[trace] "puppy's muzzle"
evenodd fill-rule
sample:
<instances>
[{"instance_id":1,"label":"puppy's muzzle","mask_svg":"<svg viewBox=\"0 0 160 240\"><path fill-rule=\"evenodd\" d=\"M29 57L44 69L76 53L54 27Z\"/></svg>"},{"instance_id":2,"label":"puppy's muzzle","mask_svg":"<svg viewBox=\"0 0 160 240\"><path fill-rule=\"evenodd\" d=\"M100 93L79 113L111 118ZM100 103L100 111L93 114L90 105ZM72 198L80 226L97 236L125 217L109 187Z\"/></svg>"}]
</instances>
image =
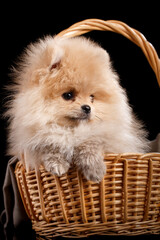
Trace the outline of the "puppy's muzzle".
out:
<instances>
[{"instance_id":1,"label":"puppy's muzzle","mask_svg":"<svg viewBox=\"0 0 160 240\"><path fill-rule=\"evenodd\" d=\"M91 107L88 105L82 105L81 108L83 112L87 115L89 115L91 111Z\"/></svg>"},{"instance_id":2,"label":"puppy's muzzle","mask_svg":"<svg viewBox=\"0 0 160 240\"><path fill-rule=\"evenodd\" d=\"M75 112L71 115L67 117L71 120L75 120L73 121L78 120L76 121L85 120L89 120L91 116L91 107L88 105L82 105L81 107L81 111L79 111Z\"/></svg>"}]
</instances>

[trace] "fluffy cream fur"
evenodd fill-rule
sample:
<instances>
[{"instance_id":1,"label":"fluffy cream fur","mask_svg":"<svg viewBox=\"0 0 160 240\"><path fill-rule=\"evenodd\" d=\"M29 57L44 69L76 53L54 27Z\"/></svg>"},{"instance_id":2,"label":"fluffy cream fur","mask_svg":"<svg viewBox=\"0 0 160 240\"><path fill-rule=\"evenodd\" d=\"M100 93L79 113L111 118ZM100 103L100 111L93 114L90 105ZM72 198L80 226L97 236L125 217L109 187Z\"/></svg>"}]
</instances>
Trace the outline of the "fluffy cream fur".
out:
<instances>
[{"instance_id":1,"label":"fluffy cream fur","mask_svg":"<svg viewBox=\"0 0 160 240\"><path fill-rule=\"evenodd\" d=\"M81 170L87 179L100 182L106 170L103 161L103 152L113 153L132 152L145 152L148 148L148 143L145 137L147 133L142 129L142 125L136 120L128 103L125 91L120 86L117 74L113 70L110 61L108 53L96 44L82 37L69 39L46 37L46 38L30 45L23 56L18 68L14 72L14 79L15 85L10 87L14 89L12 101L9 104L9 108L6 114L10 119L9 136L9 154L19 157L24 153L30 154L26 161L27 167L33 168L42 164L51 172L58 175L64 174L73 163ZM89 112L81 108L86 105L90 108Z\"/></svg>"}]
</instances>

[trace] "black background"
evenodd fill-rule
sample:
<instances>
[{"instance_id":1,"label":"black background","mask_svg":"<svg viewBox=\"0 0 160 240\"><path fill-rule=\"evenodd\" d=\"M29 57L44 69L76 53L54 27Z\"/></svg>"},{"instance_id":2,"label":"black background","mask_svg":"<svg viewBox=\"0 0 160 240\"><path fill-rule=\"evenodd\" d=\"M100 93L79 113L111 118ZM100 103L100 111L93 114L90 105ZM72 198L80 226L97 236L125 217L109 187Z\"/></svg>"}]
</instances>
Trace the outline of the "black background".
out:
<instances>
[{"instance_id":1,"label":"black background","mask_svg":"<svg viewBox=\"0 0 160 240\"><path fill-rule=\"evenodd\" d=\"M160 52L160 18L158 1L145 3L146 5L140 6L138 2L133 1L126 3L126 1L113 1L110 3L107 1L88 1L82 2L74 1L70 3L67 1L63 2L51 1L41 1L32 3L27 1L21 1L21 3L11 2L6 2L0 7L1 15L0 23L1 25L0 31L1 36L0 38L1 42L0 57L1 61L0 68L0 86L1 114L4 110L4 106L6 94L3 88L10 80L9 74L10 68L14 63L17 58L28 44L39 38L49 34L54 35L58 33L76 22L90 18L99 18L105 20L119 20L124 22L143 33L147 40L151 42L159 54ZM127 39L120 35L109 32L99 32L94 31L86 35L98 42L109 52L114 66L120 76L122 86L127 89L129 100L134 110L139 117L145 124L149 132L149 139L153 140L160 131L160 116L159 112L160 94L159 88L154 74L143 54L140 48L139 48ZM2 189L8 159L5 155L6 147L6 129L7 125L6 121L1 116L0 123L0 188ZM3 208L2 192L1 190L0 203L0 213ZM111 239L126 239L127 237L108 237ZM98 237L96 239L107 239L107 237ZM144 239L150 239L150 236L143 236ZM158 236L152 236L153 239L158 239ZM135 237L130 238L135 240Z\"/></svg>"}]
</instances>

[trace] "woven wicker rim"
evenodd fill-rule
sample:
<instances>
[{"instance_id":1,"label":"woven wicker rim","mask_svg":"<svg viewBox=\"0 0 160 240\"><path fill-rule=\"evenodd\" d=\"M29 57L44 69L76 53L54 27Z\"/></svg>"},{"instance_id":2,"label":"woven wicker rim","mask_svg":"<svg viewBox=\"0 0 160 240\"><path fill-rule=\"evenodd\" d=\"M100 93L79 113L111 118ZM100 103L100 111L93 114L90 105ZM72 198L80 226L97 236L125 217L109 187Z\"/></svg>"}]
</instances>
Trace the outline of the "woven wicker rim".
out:
<instances>
[{"instance_id":1,"label":"woven wicker rim","mask_svg":"<svg viewBox=\"0 0 160 240\"><path fill-rule=\"evenodd\" d=\"M66 38L78 36L94 30L106 31L110 31L121 34L140 47L147 59L150 65L156 76L159 85L160 87L160 60L155 49L151 43L147 41L143 34L133 28L130 27L126 24L120 21L112 20L108 20L106 21L98 19L88 19L74 24L68 28L60 32L57 36L63 37Z\"/></svg>"}]
</instances>

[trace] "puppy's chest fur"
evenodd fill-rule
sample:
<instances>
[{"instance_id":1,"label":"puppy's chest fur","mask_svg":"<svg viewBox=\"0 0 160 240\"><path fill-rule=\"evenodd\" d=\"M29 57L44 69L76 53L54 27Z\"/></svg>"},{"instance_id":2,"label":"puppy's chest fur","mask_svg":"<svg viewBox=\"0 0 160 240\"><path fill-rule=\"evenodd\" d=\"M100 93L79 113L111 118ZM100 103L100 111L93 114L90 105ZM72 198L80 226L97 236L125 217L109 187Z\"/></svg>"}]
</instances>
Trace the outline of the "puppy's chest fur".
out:
<instances>
[{"instance_id":1,"label":"puppy's chest fur","mask_svg":"<svg viewBox=\"0 0 160 240\"><path fill-rule=\"evenodd\" d=\"M99 135L101 135L100 132L94 125L90 126L83 124L82 124L75 128L66 128L55 125L52 126L44 131L44 132L40 131L38 134L37 138L41 138L41 143L40 145L38 144L43 152L43 153L50 152L50 154L55 153L53 154L60 152L64 157L66 160L71 161L73 157L76 152L83 152L88 146L88 151L92 151L93 150L98 146L103 145L103 138Z\"/></svg>"},{"instance_id":2,"label":"puppy's chest fur","mask_svg":"<svg viewBox=\"0 0 160 240\"><path fill-rule=\"evenodd\" d=\"M80 124L77 128L70 129L57 126L52 127L49 131L42 134L41 137L41 144L37 144L37 149L38 158L44 166L46 170L50 172L59 176L67 172L71 165L75 164L78 169L81 170L88 180L91 180L97 182L101 180L105 173L106 167L103 161L103 157L102 150L103 142L102 137L98 136L98 132L94 130L94 126L88 126L84 124Z\"/></svg>"}]
</instances>

